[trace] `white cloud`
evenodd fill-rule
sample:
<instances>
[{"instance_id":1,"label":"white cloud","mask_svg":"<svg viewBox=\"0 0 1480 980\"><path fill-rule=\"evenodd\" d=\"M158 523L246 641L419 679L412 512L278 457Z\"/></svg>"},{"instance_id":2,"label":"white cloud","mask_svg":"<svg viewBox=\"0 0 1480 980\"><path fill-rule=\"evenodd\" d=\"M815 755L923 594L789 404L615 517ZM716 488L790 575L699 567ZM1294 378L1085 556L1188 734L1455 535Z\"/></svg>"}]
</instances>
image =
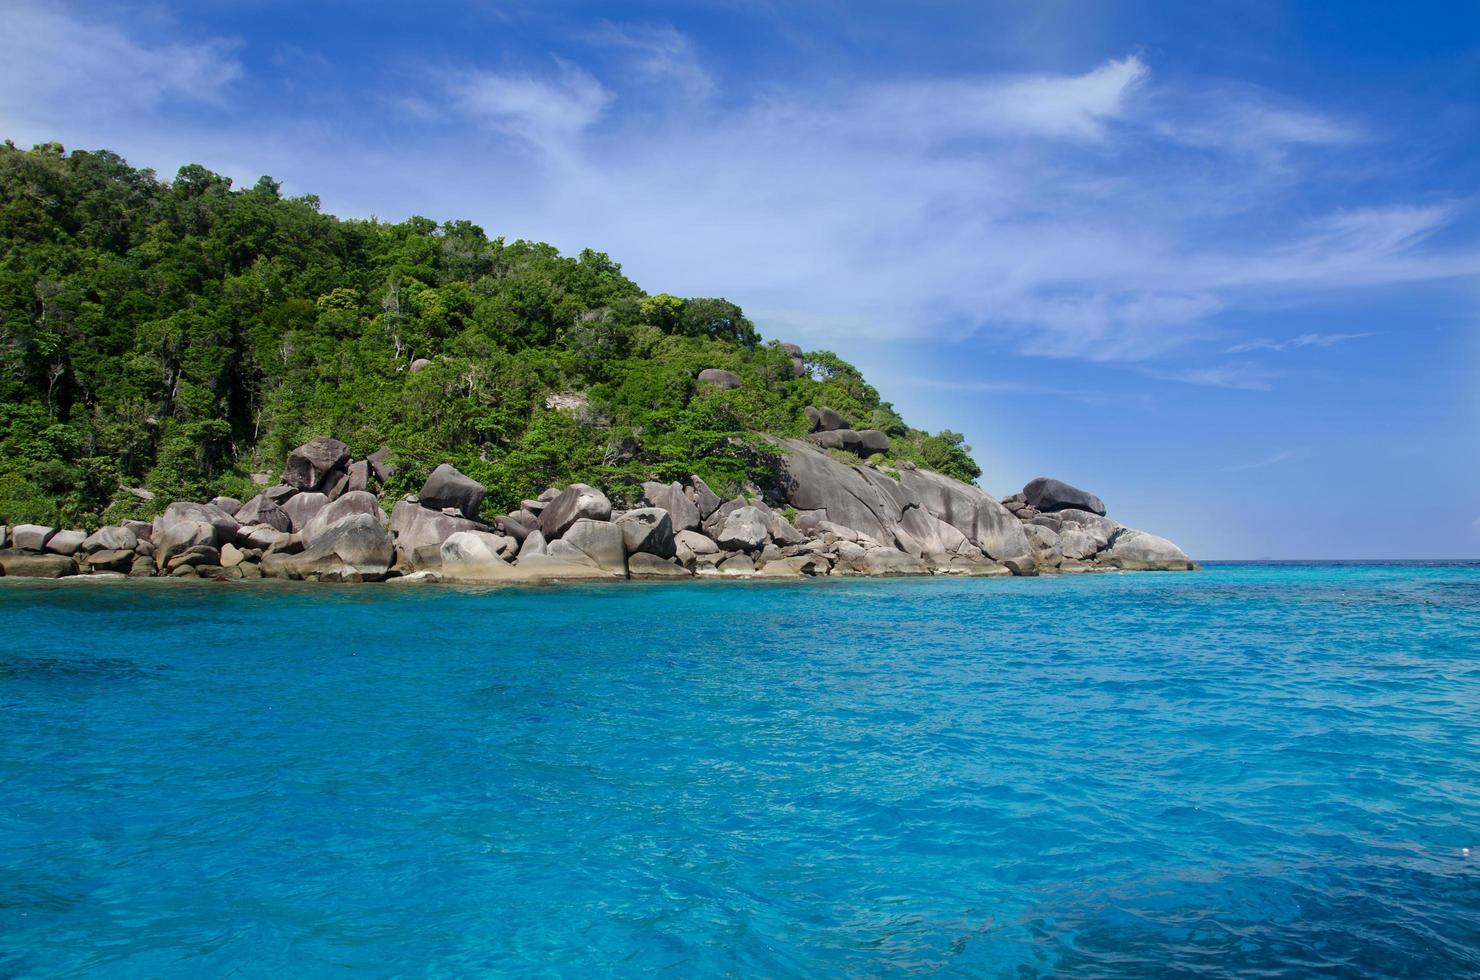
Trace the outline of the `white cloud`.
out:
<instances>
[{"instance_id":1,"label":"white cloud","mask_svg":"<svg viewBox=\"0 0 1480 980\"><path fill-rule=\"evenodd\" d=\"M556 59L558 78L546 80L527 75L511 75L476 70L448 79L446 84L457 108L474 121L506 134L520 138L543 150L565 152L571 140L598 120L613 98L612 94L592 76L566 61Z\"/></svg>"},{"instance_id":2,"label":"white cloud","mask_svg":"<svg viewBox=\"0 0 1480 980\"><path fill-rule=\"evenodd\" d=\"M1280 374L1268 370L1256 363L1241 362L1219 366L1166 369L1143 368L1142 373L1157 379L1209 387L1253 391L1269 391L1273 381Z\"/></svg>"},{"instance_id":3,"label":"white cloud","mask_svg":"<svg viewBox=\"0 0 1480 980\"><path fill-rule=\"evenodd\" d=\"M241 67L232 54L235 44L219 38L185 44L136 39L121 28L66 5L14 0L0 7L0 32L7 38L5 56L0 59L0 127L7 136L36 141L114 128L130 121L140 124L161 111L182 104L222 104L231 84L241 77Z\"/></svg>"},{"instance_id":4,"label":"white cloud","mask_svg":"<svg viewBox=\"0 0 1480 980\"><path fill-rule=\"evenodd\" d=\"M1242 472L1266 468L1296 458L1303 453L1288 449L1277 452L1270 456L1249 463L1239 464L1218 468L1211 472L1226 473Z\"/></svg>"},{"instance_id":5,"label":"white cloud","mask_svg":"<svg viewBox=\"0 0 1480 980\"><path fill-rule=\"evenodd\" d=\"M1260 350L1279 352L1308 347L1327 348L1346 341L1374 336L1370 331L1359 333L1307 333L1282 341L1263 338L1256 339L1234 345L1226 349L1225 353L1244 353Z\"/></svg>"},{"instance_id":6,"label":"white cloud","mask_svg":"<svg viewBox=\"0 0 1480 980\"><path fill-rule=\"evenodd\" d=\"M608 23L590 35L590 39L597 44L624 50L631 54L633 67L641 76L655 83L676 85L684 97L697 100L708 97L715 89L715 82L703 66L689 38L669 25L642 28Z\"/></svg>"}]
</instances>

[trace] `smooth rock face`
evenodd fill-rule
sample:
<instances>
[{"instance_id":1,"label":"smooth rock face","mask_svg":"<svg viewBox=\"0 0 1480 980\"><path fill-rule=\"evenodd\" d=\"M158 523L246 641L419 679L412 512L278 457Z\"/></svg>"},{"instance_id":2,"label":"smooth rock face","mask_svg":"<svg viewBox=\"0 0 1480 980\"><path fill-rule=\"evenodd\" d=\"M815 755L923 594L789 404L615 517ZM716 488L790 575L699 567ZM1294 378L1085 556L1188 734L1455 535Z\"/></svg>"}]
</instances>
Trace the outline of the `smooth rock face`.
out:
<instances>
[{"instance_id":1,"label":"smooth rock face","mask_svg":"<svg viewBox=\"0 0 1480 980\"><path fill-rule=\"evenodd\" d=\"M357 513L343 518L323 532L313 546L296 555L272 554L264 557L261 565L263 574L294 578L315 578L321 581L349 582L377 581L385 577L395 556L394 546L389 533L373 516Z\"/></svg>"},{"instance_id":2,"label":"smooth rock face","mask_svg":"<svg viewBox=\"0 0 1480 980\"><path fill-rule=\"evenodd\" d=\"M1106 512L1105 505L1097 496L1052 478L1040 477L1029 482L1022 492L1029 505L1041 512L1053 512L1072 508L1086 511L1103 516Z\"/></svg>"},{"instance_id":3,"label":"smooth rock face","mask_svg":"<svg viewBox=\"0 0 1480 980\"><path fill-rule=\"evenodd\" d=\"M831 407L817 407L817 420L816 431L832 431L850 428L848 421Z\"/></svg>"},{"instance_id":4,"label":"smooth rock face","mask_svg":"<svg viewBox=\"0 0 1480 980\"><path fill-rule=\"evenodd\" d=\"M576 521L565 533L559 541L551 544L549 551L550 555L559 555L555 545L561 545L577 549L597 567L614 575L625 576L627 572L625 543L623 529L617 525L603 521L582 519Z\"/></svg>"},{"instance_id":5,"label":"smooth rock face","mask_svg":"<svg viewBox=\"0 0 1480 980\"><path fill-rule=\"evenodd\" d=\"M1040 566L1054 567L1059 565L1064 557L1061 547L1059 535L1046 527L1030 524L1023 527L1033 549L1035 559Z\"/></svg>"},{"instance_id":6,"label":"smooth rock face","mask_svg":"<svg viewBox=\"0 0 1480 980\"><path fill-rule=\"evenodd\" d=\"M94 551L86 556L85 561L95 571L101 571L129 573L137 557L132 550L117 550L110 549Z\"/></svg>"},{"instance_id":7,"label":"smooth rock face","mask_svg":"<svg viewBox=\"0 0 1480 980\"><path fill-rule=\"evenodd\" d=\"M599 521L609 521L612 512L611 503L604 493L589 485L577 483L571 485L550 500L540 516L539 529L546 541L552 541L561 537L576 521L584 519Z\"/></svg>"},{"instance_id":8,"label":"smooth rock face","mask_svg":"<svg viewBox=\"0 0 1480 980\"><path fill-rule=\"evenodd\" d=\"M689 481L694 493L693 501L699 513L701 521L708 519L722 502L718 496L698 475L691 475Z\"/></svg>"},{"instance_id":9,"label":"smooth rock face","mask_svg":"<svg viewBox=\"0 0 1480 980\"><path fill-rule=\"evenodd\" d=\"M675 547L682 547L687 549L693 554L697 555L717 553L720 549L718 545L706 535L692 531L682 531L674 533Z\"/></svg>"},{"instance_id":10,"label":"smooth rock face","mask_svg":"<svg viewBox=\"0 0 1480 980\"><path fill-rule=\"evenodd\" d=\"M654 508L660 508L668 512L673 530L697 530L701 525L701 516L698 506L690 500L679 483L664 484L653 482L643 482L644 499Z\"/></svg>"},{"instance_id":11,"label":"smooth rock face","mask_svg":"<svg viewBox=\"0 0 1480 980\"><path fill-rule=\"evenodd\" d=\"M486 531L486 526L470 520L423 507L413 500L401 499L393 508L389 526L395 536L398 555L401 561L406 562L418 547L439 547L453 534L466 531Z\"/></svg>"},{"instance_id":12,"label":"smooth rock face","mask_svg":"<svg viewBox=\"0 0 1480 980\"><path fill-rule=\"evenodd\" d=\"M698 380L703 383L709 384L724 390L731 390L741 387L742 379L737 375L727 370L711 368L700 371L698 375Z\"/></svg>"},{"instance_id":13,"label":"smooth rock face","mask_svg":"<svg viewBox=\"0 0 1480 980\"><path fill-rule=\"evenodd\" d=\"M1121 531L1107 549L1097 557L1098 561L1128 570L1184 570L1193 567L1192 563L1181 549L1167 539L1140 531L1128 528Z\"/></svg>"},{"instance_id":14,"label":"smooth rock face","mask_svg":"<svg viewBox=\"0 0 1480 980\"><path fill-rule=\"evenodd\" d=\"M311 548L327 529L351 514L364 514L372 517L382 526L387 522L376 496L366 491L356 491L344 495L322 507L302 528L300 535L305 548Z\"/></svg>"},{"instance_id":15,"label":"smooth rock face","mask_svg":"<svg viewBox=\"0 0 1480 980\"><path fill-rule=\"evenodd\" d=\"M382 446L368 456L367 460L373 473L383 484L391 479L397 468L389 462L391 451L389 447Z\"/></svg>"},{"instance_id":16,"label":"smooth rock face","mask_svg":"<svg viewBox=\"0 0 1480 980\"><path fill-rule=\"evenodd\" d=\"M347 463L349 459L349 449L342 441L329 437L318 437L292 451L289 455L284 469L283 483L301 490L312 491L319 490L331 472Z\"/></svg>"},{"instance_id":17,"label":"smooth rock face","mask_svg":"<svg viewBox=\"0 0 1480 980\"><path fill-rule=\"evenodd\" d=\"M46 551L55 554L67 556L75 555L85 540L86 536L81 530L63 529L53 534L46 544Z\"/></svg>"},{"instance_id":18,"label":"smooth rock face","mask_svg":"<svg viewBox=\"0 0 1480 980\"><path fill-rule=\"evenodd\" d=\"M138 537L132 530L119 526L104 526L86 538L82 544L82 551L89 553L105 551L123 551L132 552L138 544Z\"/></svg>"},{"instance_id":19,"label":"smooth rock face","mask_svg":"<svg viewBox=\"0 0 1480 980\"><path fill-rule=\"evenodd\" d=\"M864 429L857 432L861 450L860 455L867 456L875 454L887 453L890 445L888 435L881 430L873 429Z\"/></svg>"},{"instance_id":20,"label":"smooth rock face","mask_svg":"<svg viewBox=\"0 0 1480 980\"><path fill-rule=\"evenodd\" d=\"M451 465L445 463L438 466L428 478L419 495L421 505L434 510L454 508L466 518L476 519L487 491L485 487L461 473Z\"/></svg>"},{"instance_id":21,"label":"smooth rock face","mask_svg":"<svg viewBox=\"0 0 1480 980\"><path fill-rule=\"evenodd\" d=\"M345 488L346 492L365 491L369 489L369 482L370 470L368 461L360 460L350 463L347 472L347 482Z\"/></svg>"},{"instance_id":22,"label":"smooth rock face","mask_svg":"<svg viewBox=\"0 0 1480 980\"><path fill-rule=\"evenodd\" d=\"M14 548L30 551L41 552L51 537L57 533L56 529L51 527L31 524L21 524L13 527L11 533L11 543Z\"/></svg>"},{"instance_id":23,"label":"smooth rock face","mask_svg":"<svg viewBox=\"0 0 1480 980\"><path fill-rule=\"evenodd\" d=\"M188 502L175 502L168 505L162 515L157 519L159 530L167 529L173 524L183 522L208 522L215 528L219 539L228 540L236 534L240 525L236 519L210 504L200 504Z\"/></svg>"},{"instance_id":24,"label":"smooth rock face","mask_svg":"<svg viewBox=\"0 0 1480 980\"><path fill-rule=\"evenodd\" d=\"M763 547L768 539L768 528L764 514L754 506L743 506L729 513L720 527L715 539L720 547L729 550L756 551Z\"/></svg>"},{"instance_id":25,"label":"smooth rock face","mask_svg":"<svg viewBox=\"0 0 1480 980\"><path fill-rule=\"evenodd\" d=\"M665 559L649 553L637 553L629 556L628 561L629 578L649 580L684 579L692 577L692 573L670 559Z\"/></svg>"},{"instance_id":26,"label":"smooth rock face","mask_svg":"<svg viewBox=\"0 0 1480 980\"><path fill-rule=\"evenodd\" d=\"M0 553L0 570L8 577L59 578L77 574L78 567L74 559L68 556L53 554L22 554L13 552Z\"/></svg>"},{"instance_id":27,"label":"smooth rock face","mask_svg":"<svg viewBox=\"0 0 1480 980\"><path fill-rule=\"evenodd\" d=\"M301 531L318 512L329 503L327 496L317 492L302 492L288 498L280 507L289 519L293 531Z\"/></svg>"},{"instance_id":28,"label":"smooth rock face","mask_svg":"<svg viewBox=\"0 0 1480 980\"><path fill-rule=\"evenodd\" d=\"M195 547L206 546L214 547L218 540L217 528L208 522L183 520L170 523L155 539L155 560L163 568L175 557Z\"/></svg>"},{"instance_id":29,"label":"smooth rock face","mask_svg":"<svg viewBox=\"0 0 1480 980\"><path fill-rule=\"evenodd\" d=\"M244 527L254 525L265 525L276 530L287 532L293 529L291 518L279 505L262 493L244 504L234 515L239 524Z\"/></svg>"},{"instance_id":30,"label":"smooth rock face","mask_svg":"<svg viewBox=\"0 0 1480 980\"><path fill-rule=\"evenodd\" d=\"M664 559L672 559L675 554L674 532L669 511L658 507L629 510L614 522L622 530L625 547L628 554L646 553Z\"/></svg>"},{"instance_id":31,"label":"smooth rock face","mask_svg":"<svg viewBox=\"0 0 1480 980\"><path fill-rule=\"evenodd\" d=\"M222 496L218 496L209 501L209 505L218 508L229 516L234 516L242 505L242 501L235 498Z\"/></svg>"}]
</instances>

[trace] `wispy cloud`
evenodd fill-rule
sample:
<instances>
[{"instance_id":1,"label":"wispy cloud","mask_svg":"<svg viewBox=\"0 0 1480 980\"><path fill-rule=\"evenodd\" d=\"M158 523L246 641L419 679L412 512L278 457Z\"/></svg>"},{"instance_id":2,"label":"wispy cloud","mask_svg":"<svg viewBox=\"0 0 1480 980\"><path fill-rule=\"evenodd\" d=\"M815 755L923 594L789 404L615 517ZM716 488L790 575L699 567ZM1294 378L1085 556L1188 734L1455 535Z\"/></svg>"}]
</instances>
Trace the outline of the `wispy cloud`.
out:
<instances>
[{"instance_id":1,"label":"wispy cloud","mask_svg":"<svg viewBox=\"0 0 1480 980\"><path fill-rule=\"evenodd\" d=\"M1255 339L1234 345L1226 349L1225 353L1245 353L1258 350L1265 350L1279 352L1308 347L1327 348L1346 341L1373 336L1372 331L1358 333L1308 333L1281 341L1264 338Z\"/></svg>"},{"instance_id":2,"label":"wispy cloud","mask_svg":"<svg viewBox=\"0 0 1480 980\"><path fill-rule=\"evenodd\" d=\"M554 59L559 73L553 79L479 71L458 74L448 80L447 87L456 107L470 119L500 132L520 138L543 150L565 152L571 139L595 123L613 99L613 94L587 72L561 59Z\"/></svg>"},{"instance_id":3,"label":"wispy cloud","mask_svg":"<svg viewBox=\"0 0 1480 980\"><path fill-rule=\"evenodd\" d=\"M677 86L683 96L696 100L705 98L714 92L716 85L709 73L703 66L690 39L670 25L646 26L623 26L608 22L588 36L593 43L626 51L632 55L632 63L637 73L650 81Z\"/></svg>"},{"instance_id":4,"label":"wispy cloud","mask_svg":"<svg viewBox=\"0 0 1480 980\"><path fill-rule=\"evenodd\" d=\"M1141 373L1157 379L1217 388L1254 391L1269 391L1272 387L1272 381L1280 375L1251 361L1218 366L1164 369L1143 368Z\"/></svg>"},{"instance_id":5,"label":"wispy cloud","mask_svg":"<svg viewBox=\"0 0 1480 980\"><path fill-rule=\"evenodd\" d=\"M1217 468L1211 471L1217 473L1228 473L1241 472L1261 469L1276 465L1296 458L1303 455L1303 451L1287 449L1278 452L1268 457L1251 462Z\"/></svg>"}]
</instances>

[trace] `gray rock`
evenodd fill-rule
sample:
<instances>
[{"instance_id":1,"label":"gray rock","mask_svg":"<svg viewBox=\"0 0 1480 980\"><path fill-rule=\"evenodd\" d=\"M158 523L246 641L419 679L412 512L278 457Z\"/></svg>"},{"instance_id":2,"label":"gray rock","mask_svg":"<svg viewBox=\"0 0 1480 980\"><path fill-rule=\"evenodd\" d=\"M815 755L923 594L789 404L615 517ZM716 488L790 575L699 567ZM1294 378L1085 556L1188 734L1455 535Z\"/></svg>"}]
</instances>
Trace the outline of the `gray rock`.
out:
<instances>
[{"instance_id":1,"label":"gray rock","mask_svg":"<svg viewBox=\"0 0 1480 980\"><path fill-rule=\"evenodd\" d=\"M1072 508L1091 512L1102 516L1107 512L1104 504L1097 496L1052 478L1040 477L1029 482L1021 492L1029 505L1041 512L1053 512Z\"/></svg>"},{"instance_id":2,"label":"gray rock","mask_svg":"<svg viewBox=\"0 0 1480 980\"><path fill-rule=\"evenodd\" d=\"M1066 509L1044 517L1051 517L1059 522L1061 535L1068 527L1075 527L1091 539L1095 544L1095 551L1106 547L1121 529L1121 525L1103 516L1087 511L1075 509Z\"/></svg>"},{"instance_id":3,"label":"gray rock","mask_svg":"<svg viewBox=\"0 0 1480 980\"><path fill-rule=\"evenodd\" d=\"M522 544L525 539L534 529L538 522L528 522L522 516L509 515L495 518L493 525L500 533L510 537Z\"/></svg>"},{"instance_id":4,"label":"gray rock","mask_svg":"<svg viewBox=\"0 0 1480 980\"><path fill-rule=\"evenodd\" d=\"M578 520L608 521L611 515L611 503L604 493L588 485L577 483L571 485L548 502L540 517L539 529L546 541L552 541L561 537Z\"/></svg>"},{"instance_id":5,"label":"gray rock","mask_svg":"<svg viewBox=\"0 0 1480 980\"><path fill-rule=\"evenodd\" d=\"M460 531L448 537L440 547L440 560L444 569L450 567L466 572L474 566L496 562L506 564L512 560L514 548L512 540L504 536L478 531Z\"/></svg>"},{"instance_id":6,"label":"gray rock","mask_svg":"<svg viewBox=\"0 0 1480 980\"><path fill-rule=\"evenodd\" d=\"M758 499L753 506L762 513L767 525L767 531L771 540L781 546L787 546L799 544L806 538L782 515L775 511Z\"/></svg>"},{"instance_id":7,"label":"gray rock","mask_svg":"<svg viewBox=\"0 0 1480 980\"><path fill-rule=\"evenodd\" d=\"M121 526L104 526L87 537L82 543L81 550L90 554L105 551L122 551L133 552L139 541L138 536L133 531Z\"/></svg>"},{"instance_id":8,"label":"gray rock","mask_svg":"<svg viewBox=\"0 0 1480 980\"><path fill-rule=\"evenodd\" d=\"M204 546L214 547L218 541L218 532L215 526L205 521L191 520L183 520L170 523L157 536L154 542L155 548L155 561L161 568L166 567L173 558L195 547Z\"/></svg>"},{"instance_id":9,"label":"gray rock","mask_svg":"<svg viewBox=\"0 0 1480 980\"><path fill-rule=\"evenodd\" d=\"M817 407L817 431L832 431L851 428L848 421L831 407Z\"/></svg>"},{"instance_id":10,"label":"gray rock","mask_svg":"<svg viewBox=\"0 0 1480 980\"><path fill-rule=\"evenodd\" d=\"M367 461L376 478L383 484L389 481L396 472L396 467L389 462L391 451L389 447L383 446L367 456Z\"/></svg>"},{"instance_id":11,"label":"gray rock","mask_svg":"<svg viewBox=\"0 0 1480 980\"><path fill-rule=\"evenodd\" d=\"M549 554L558 555L556 544L578 549L598 568L619 576L625 576L627 572L625 539L622 528L614 524L596 520L580 519L573 523L559 541L551 544Z\"/></svg>"},{"instance_id":12,"label":"gray rock","mask_svg":"<svg viewBox=\"0 0 1480 980\"><path fill-rule=\"evenodd\" d=\"M260 567L264 575L331 582L377 581L386 577L395 555L394 545L388 531L372 515L357 513L343 518L325 530L311 547L296 555L275 553L264 556Z\"/></svg>"},{"instance_id":13,"label":"gray rock","mask_svg":"<svg viewBox=\"0 0 1480 980\"><path fill-rule=\"evenodd\" d=\"M860 455L867 456L875 454L887 454L890 445L888 435L881 430L873 429L864 429L857 432L861 447Z\"/></svg>"},{"instance_id":14,"label":"gray rock","mask_svg":"<svg viewBox=\"0 0 1480 980\"><path fill-rule=\"evenodd\" d=\"M167 506L164 512L157 520L157 530L165 530L175 523L202 522L209 523L216 529L218 540L229 540L234 537L240 526L237 520L220 509L209 504L200 504L188 502L173 502Z\"/></svg>"},{"instance_id":15,"label":"gray rock","mask_svg":"<svg viewBox=\"0 0 1480 980\"><path fill-rule=\"evenodd\" d=\"M389 527L395 537L398 559L404 564L409 563L412 554L417 548L428 547L439 548L451 535L461 532L480 532L488 530L486 526L462 517L450 515L424 507L414 500L403 498L393 506Z\"/></svg>"},{"instance_id":16,"label":"gray rock","mask_svg":"<svg viewBox=\"0 0 1480 980\"><path fill-rule=\"evenodd\" d=\"M221 546L219 554L221 567L234 567L240 564L245 560L245 556L241 550L231 543L228 543Z\"/></svg>"},{"instance_id":17,"label":"gray rock","mask_svg":"<svg viewBox=\"0 0 1480 980\"><path fill-rule=\"evenodd\" d=\"M383 527L388 521L375 495L364 490L346 494L322 507L301 529L300 536L306 550L310 549L327 530L352 513L369 515Z\"/></svg>"},{"instance_id":18,"label":"gray rock","mask_svg":"<svg viewBox=\"0 0 1480 980\"><path fill-rule=\"evenodd\" d=\"M283 475L283 483L300 490L311 491L319 490L332 472L344 466L349 461L349 449L342 441L328 437L318 437L295 449L288 456Z\"/></svg>"},{"instance_id":19,"label":"gray rock","mask_svg":"<svg viewBox=\"0 0 1480 980\"><path fill-rule=\"evenodd\" d=\"M636 553L628 556L628 569L629 577L636 580L653 580L686 579L692 577L692 573L672 559L665 559L649 553Z\"/></svg>"},{"instance_id":20,"label":"gray rock","mask_svg":"<svg viewBox=\"0 0 1480 980\"><path fill-rule=\"evenodd\" d=\"M453 508L466 518L478 519L481 504L487 492L485 487L461 473L450 464L445 463L438 466L428 478L419 495L421 506L436 510Z\"/></svg>"},{"instance_id":21,"label":"gray rock","mask_svg":"<svg viewBox=\"0 0 1480 980\"><path fill-rule=\"evenodd\" d=\"M35 552L40 552L44 550L46 544L57 531L53 527L31 524L21 524L13 527L11 531L11 543L13 548Z\"/></svg>"},{"instance_id":22,"label":"gray rock","mask_svg":"<svg viewBox=\"0 0 1480 980\"><path fill-rule=\"evenodd\" d=\"M1192 570L1194 566L1185 553L1168 539L1137 530L1126 528L1119 533L1104 552L1096 557L1098 562L1126 570Z\"/></svg>"},{"instance_id":23,"label":"gray rock","mask_svg":"<svg viewBox=\"0 0 1480 980\"><path fill-rule=\"evenodd\" d=\"M287 532L293 529L292 519L278 504L264 494L260 494L243 504L234 516L241 526L264 525L279 531Z\"/></svg>"},{"instance_id":24,"label":"gray rock","mask_svg":"<svg viewBox=\"0 0 1480 980\"><path fill-rule=\"evenodd\" d=\"M762 578L802 578L829 574L830 567L826 560L814 555L789 556L767 561L758 569L756 576Z\"/></svg>"},{"instance_id":25,"label":"gray rock","mask_svg":"<svg viewBox=\"0 0 1480 980\"><path fill-rule=\"evenodd\" d=\"M714 554L719 552L719 545L706 535L693 531L679 531L674 534L675 546L686 548L694 555Z\"/></svg>"},{"instance_id":26,"label":"gray rock","mask_svg":"<svg viewBox=\"0 0 1480 980\"><path fill-rule=\"evenodd\" d=\"M743 506L729 513L720 527L715 539L720 547L728 550L757 551L763 547L768 540L769 532L764 514L754 506Z\"/></svg>"},{"instance_id":27,"label":"gray rock","mask_svg":"<svg viewBox=\"0 0 1480 980\"><path fill-rule=\"evenodd\" d=\"M672 559L676 552L673 526L669 512L659 506L629 510L614 522L622 531L627 554L645 553L664 559Z\"/></svg>"},{"instance_id":28,"label":"gray rock","mask_svg":"<svg viewBox=\"0 0 1480 980\"><path fill-rule=\"evenodd\" d=\"M718 507L722 501L707 484L703 479L696 475L691 475L689 479L690 485L694 492L693 501L699 513L701 521L709 518Z\"/></svg>"},{"instance_id":29,"label":"gray rock","mask_svg":"<svg viewBox=\"0 0 1480 980\"><path fill-rule=\"evenodd\" d=\"M94 571L100 571L126 573L130 571L137 557L132 549L104 549L95 551L87 555L84 560Z\"/></svg>"},{"instance_id":30,"label":"gray rock","mask_svg":"<svg viewBox=\"0 0 1480 980\"><path fill-rule=\"evenodd\" d=\"M643 482L644 498L650 507L660 508L668 512L673 530L697 530L701 525L701 515L698 506L690 500L679 483L664 484L653 482Z\"/></svg>"},{"instance_id":31,"label":"gray rock","mask_svg":"<svg viewBox=\"0 0 1480 980\"><path fill-rule=\"evenodd\" d=\"M370 464L365 460L351 462L347 470L347 483L345 488L346 492L365 491L369 490Z\"/></svg>"},{"instance_id":32,"label":"gray rock","mask_svg":"<svg viewBox=\"0 0 1480 980\"><path fill-rule=\"evenodd\" d=\"M326 477L321 490L331 503L340 498L348 488L349 478L347 471L342 469L333 471Z\"/></svg>"},{"instance_id":33,"label":"gray rock","mask_svg":"<svg viewBox=\"0 0 1480 980\"><path fill-rule=\"evenodd\" d=\"M799 356L791 357L790 364L790 372L793 378L800 378L806 375L807 371L806 366L805 359Z\"/></svg>"},{"instance_id":34,"label":"gray rock","mask_svg":"<svg viewBox=\"0 0 1480 980\"><path fill-rule=\"evenodd\" d=\"M724 558L713 567L720 575L749 577L755 573L755 565L751 558L743 554L735 554Z\"/></svg>"},{"instance_id":35,"label":"gray rock","mask_svg":"<svg viewBox=\"0 0 1480 980\"><path fill-rule=\"evenodd\" d=\"M153 577L156 573L157 568L154 559L150 556L139 555L134 558L128 572L129 577Z\"/></svg>"},{"instance_id":36,"label":"gray rock","mask_svg":"<svg viewBox=\"0 0 1480 980\"><path fill-rule=\"evenodd\" d=\"M711 368L700 371L698 375L699 381L719 388L723 390L731 390L741 387L742 381L739 376L727 370Z\"/></svg>"},{"instance_id":37,"label":"gray rock","mask_svg":"<svg viewBox=\"0 0 1480 980\"><path fill-rule=\"evenodd\" d=\"M246 547L264 550L273 549L279 551L285 550L286 546L292 535L286 531L264 524L245 527L238 532L236 540L239 545Z\"/></svg>"},{"instance_id":38,"label":"gray rock","mask_svg":"<svg viewBox=\"0 0 1480 980\"><path fill-rule=\"evenodd\" d=\"M293 531L301 531L323 507L329 503L327 496L318 492L302 492L296 494L279 506L288 517Z\"/></svg>"},{"instance_id":39,"label":"gray rock","mask_svg":"<svg viewBox=\"0 0 1480 980\"><path fill-rule=\"evenodd\" d=\"M410 362L408 370L412 374L418 374L431 366L431 361L426 358L417 358Z\"/></svg>"},{"instance_id":40,"label":"gray rock","mask_svg":"<svg viewBox=\"0 0 1480 980\"><path fill-rule=\"evenodd\" d=\"M1048 528L1032 524L1023 526L1033 550L1036 563L1041 567L1056 567L1061 563L1064 556L1061 547L1060 536Z\"/></svg>"},{"instance_id":41,"label":"gray rock","mask_svg":"<svg viewBox=\"0 0 1480 980\"><path fill-rule=\"evenodd\" d=\"M803 411L808 423L808 432L815 432L819 430L821 426L821 415L819 409L813 406L806 406Z\"/></svg>"},{"instance_id":42,"label":"gray rock","mask_svg":"<svg viewBox=\"0 0 1480 980\"><path fill-rule=\"evenodd\" d=\"M152 523L135 520L125 520L121 526L125 529L131 531L141 541L146 541L152 539L153 527Z\"/></svg>"},{"instance_id":43,"label":"gray rock","mask_svg":"<svg viewBox=\"0 0 1480 980\"><path fill-rule=\"evenodd\" d=\"M65 555L24 553L10 550L0 553L0 570L6 577L61 578L77 574L78 567L74 559Z\"/></svg>"},{"instance_id":44,"label":"gray rock","mask_svg":"<svg viewBox=\"0 0 1480 980\"><path fill-rule=\"evenodd\" d=\"M282 505L287 500L298 493L298 489L283 483L265 488L261 494L278 505Z\"/></svg>"},{"instance_id":45,"label":"gray rock","mask_svg":"<svg viewBox=\"0 0 1480 980\"><path fill-rule=\"evenodd\" d=\"M209 505L216 507L225 513L229 516L234 516L242 506L242 501L235 498L223 496L218 496L209 501Z\"/></svg>"},{"instance_id":46,"label":"gray rock","mask_svg":"<svg viewBox=\"0 0 1480 980\"><path fill-rule=\"evenodd\" d=\"M68 529L58 530L46 543L46 551L50 553L67 556L75 555L85 540L87 536L82 530Z\"/></svg>"}]
</instances>

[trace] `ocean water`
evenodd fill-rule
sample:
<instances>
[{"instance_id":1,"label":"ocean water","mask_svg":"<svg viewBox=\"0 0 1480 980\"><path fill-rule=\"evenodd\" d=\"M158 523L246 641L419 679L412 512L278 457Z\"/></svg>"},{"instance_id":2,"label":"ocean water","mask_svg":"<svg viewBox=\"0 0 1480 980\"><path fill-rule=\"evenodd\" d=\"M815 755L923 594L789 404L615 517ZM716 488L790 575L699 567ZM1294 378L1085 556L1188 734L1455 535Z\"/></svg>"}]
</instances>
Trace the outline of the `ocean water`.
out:
<instances>
[{"instance_id":1,"label":"ocean water","mask_svg":"<svg viewBox=\"0 0 1480 980\"><path fill-rule=\"evenodd\" d=\"M974 976L988 977L1355 976L1459 977L1480 974L1480 565L1214 566L1199 574L1121 574L1050 579L661 584L534 590L0 581L0 975L149 977L377 975Z\"/></svg>"}]
</instances>

